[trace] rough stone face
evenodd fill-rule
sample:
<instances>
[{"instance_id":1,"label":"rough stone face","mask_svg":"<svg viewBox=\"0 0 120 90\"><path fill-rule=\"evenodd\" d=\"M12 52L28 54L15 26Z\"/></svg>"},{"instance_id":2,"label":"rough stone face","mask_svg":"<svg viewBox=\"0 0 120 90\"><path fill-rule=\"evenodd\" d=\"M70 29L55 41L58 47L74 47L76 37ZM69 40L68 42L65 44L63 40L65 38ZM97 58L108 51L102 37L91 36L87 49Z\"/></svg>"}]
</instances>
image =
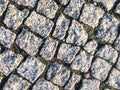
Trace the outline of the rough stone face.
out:
<instances>
[{"instance_id":1,"label":"rough stone face","mask_svg":"<svg viewBox=\"0 0 120 90\"><path fill-rule=\"evenodd\" d=\"M70 20L65 18L66 17L62 14L61 14L58 19L56 25L55 32L54 30L53 36L61 40L65 37L66 33L66 31L67 31L69 26Z\"/></svg>"},{"instance_id":2,"label":"rough stone face","mask_svg":"<svg viewBox=\"0 0 120 90\"><path fill-rule=\"evenodd\" d=\"M73 73L70 79L65 87L66 90L75 90L75 84L79 82L81 78L81 76L74 73Z\"/></svg>"},{"instance_id":3,"label":"rough stone face","mask_svg":"<svg viewBox=\"0 0 120 90\"><path fill-rule=\"evenodd\" d=\"M108 85L113 87L117 89L120 89L120 71L117 70L113 68L112 72L111 73L107 82L106 82Z\"/></svg>"},{"instance_id":4,"label":"rough stone face","mask_svg":"<svg viewBox=\"0 0 120 90\"><path fill-rule=\"evenodd\" d=\"M82 15L80 17L80 21L81 21L86 24L88 24L88 25L93 27L94 28L98 25L99 19L103 17L104 12L101 8L97 7L92 4L85 4L84 8L82 12Z\"/></svg>"},{"instance_id":5,"label":"rough stone face","mask_svg":"<svg viewBox=\"0 0 120 90\"><path fill-rule=\"evenodd\" d=\"M97 31L96 37L101 41L110 42L108 43L113 43L116 37L117 37L118 32L117 29L118 31L118 26L120 23L116 18L109 14L106 14L101 21L101 22Z\"/></svg>"},{"instance_id":6,"label":"rough stone face","mask_svg":"<svg viewBox=\"0 0 120 90\"><path fill-rule=\"evenodd\" d=\"M64 85L68 80L70 75L70 71L68 70L64 67L56 62L54 63L52 63L49 68L47 72L47 80L49 80L54 83L61 86L65 86Z\"/></svg>"},{"instance_id":7,"label":"rough stone face","mask_svg":"<svg viewBox=\"0 0 120 90\"><path fill-rule=\"evenodd\" d=\"M43 78L41 78L34 84L36 85L34 85L32 90L59 90L59 88L51 83L51 82L48 81Z\"/></svg>"},{"instance_id":8,"label":"rough stone face","mask_svg":"<svg viewBox=\"0 0 120 90\"><path fill-rule=\"evenodd\" d=\"M20 32L20 36L19 34L16 40L16 44L22 49L25 50L28 54L33 55L35 55L38 51L39 48L42 43L42 39L37 37L33 34L32 33L27 31L24 29L23 29L21 33Z\"/></svg>"},{"instance_id":9,"label":"rough stone face","mask_svg":"<svg viewBox=\"0 0 120 90\"><path fill-rule=\"evenodd\" d=\"M108 8L106 9L109 10L113 7L113 6L116 0L93 0L93 1L102 3L104 7ZM109 4L108 5L108 3L109 3Z\"/></svg>"},{"instance_id":10,"label":"rough stone face","mask_svg":"<svg viewBox=\"0 0 120 90\"><path fill-rule=\"evenodd\" d=\"M116 50L117 49L119 52L120 50L120 35L119 35L114 44Z\"/></svg>"},{"instance_id":11,"label":"rough stone face","mask_svg":"<svg viewBox=\"0 0 120 90\"><path fill-rule=\"evenodd\" d=\"M92 65L91 70L91 75L99 80L104 81L108 75L109 72L111 68L111 65L106 62L105 60L98 58L96 58Z\"/></svg>"},{"instance_id":12,"label":"rough stone face","mask_svg":"<svg viewBox=\"0 0 120 90\"><path fill-rule=\"evenodd\" d=\"M0 72L2 73L6 76L7 76L19 65L23 58L21 55L17 54L15 54L15 53L11 51L6 50L1 54L0 55Z\"/></svg>"},{"instance_id":13,"label":"rough stone face","mask_svg":"<svg viewBox=\"0 0 120 90\"><path fill-rule=\"evenodd\" d=\"M32 31L37 33L41 35L43 37L47 37L51 31L54 24L51 20L43 16L38 14L34 11L33 11L30 16L29 16L25 22L25 26L26 24Z\"/></svg>"},{"instance_id":14,"label":"rough stone face","mask_svg":"<svg viewBox=\"0 0 120 90\"><path fill-rule=\"evenodd\" d=\"M27 90L27 89L30 85L30 83L29 82L25 80L20 77L16 76L17 75L12 74L9 78L5 84L3 88L3 90Z\"/></svg>"},{"instance_id":15,"label":"rough stone face","mask_svg":"<svg viewBox=\"0 0 120 90\"><path fill-rule=\"evenodd\" d=\"M82 83L82 87L78 90L99 90L100 85L100 81L99 81L95 79L83 79Z\"/></svg>"},{"instance_id":16,"label":"rough stone face","mask_svg":"<svg viewBox=\"0 0 120 90\"><path fill-rule=\"evenodd\" d=\"M60 47L58 52L57 59L60 59L66 62L67 63L71 63L74 59L76 55L79 50L79 47L73 46L69 44L62 43Z\"/></svg>"},{"instance_id":17,"label":"rough stone face","mask_svg":"<svg viewBox=\"0 0 120 90\"><path fill-rule=\"evenodd\" d=\"M7 12L5 16L5 18L4 22L8 27L13 29L16 30L22 23L25 17L26 18L28 15L29 11L26 9L21 10L23 11L18 10L15 6L10 4L8 7Z\"/></svg>"},{"instance_id":18,"label":"rough stone face","mask_svg":"<svg viewBox=\"0 0 120 90\"><path fill-rule=\"evenodd\" d=\"M120 56L119 54L118 60L116 66L116 68L120 70Z\"/></svg>"},{"instance_id":19,"label":"rough stone face","mask_svg":"<svg viewBox=\"0 0 120 90\"><path fill-rule=\"evenodd\" d=\"M16 35L12 32L10 30L3 28L5 27L0 27L0 44L1 44L6 47L10 48L10 45L14 42Z\"/></svg>"},{"instance_id":20,"label":"rough stone face","mask_svg":"<svg viewBox=\"0 0 120 90\"><path fill-rule=\"evenodd\" d=\"M81 9L84 2L84 0L70 0L70 1L69 5L65 8L64 13L68 15L69 16L73 17L74 19L78 19L80 12Z\"/></svg>"},{"instance_id":21,"label":"rough stone face","mask_svg":"<svg viewBox=\"0 0 120 90\"><path fill-rule=\"evenodd\" d=\"M66 5L69 1L70 0L58 0L61 4Z\"/></svg>"},{"instance_id":22,"label":"rough stone face","mask_svg":"<svg viewBox=\"0 0 120 90\"><path fill-rule=\"evenodd\" d=\"M36 2L38 1L36 0L11 0L18 4L26 6L35 7Z\"/></svg>"},{"instance_id":23,"label":"rough stone face","mask_svg":"<svg viewBox=\"0 0 120 90\"><path fill-rule=\"evenodd\" d=\"M120 14L120 3L119 3L116 8L115 11L116 13Z\"/></svg>"},{"instance_id":24,"label":"rough stone face","mask_svg":"<svg viewBox=\"0 0 120 90\"><path fill-rule=\"evenodd\" d=\"M79 23L77 21L73 20L72 23L72 24L68 32L68 36L66 40L66 42L71 43L78 45L82 45L83 46L86 42L88 38L88 35L83 28L83 26Z\"/></svg>"},{"instance_id":25,"label":"rough stone face","mask_svg":"<svg viewBox=\"0 0 120 90\"><path fill-rule=\"evenodd\" d=\"M51 60L53 57L55 53L58 43L58 42L51 38L47 38L43 46L42 47L41 51L40 52L40 56L47 60Z\"/></svg>"},{"instance_id":26,"label":"rough stone face","mask_svg":"<svg viewBox=\"0 0 120 90\"><path fill-rule=\"evenodd\" d=\"M27 57L26 61L20 65L18 69L17 70L18 73L22 76L29 80L30 82L34 83L34 82L43 72L45 68L45 65L38 60L34 57L28 56L30 57Z\"/></svg>"},{"instance_id":27,"label":"rough stone face","mask_svg":"<svg viewBox=\"0 0 120 90\"><path fill-rule=\"evenodd\" d=\"M41 0L38 2L37 11L37 12L46 16L50 18L54 18L58 8L57 4L53 1L55 0Z\"/></svg>"},{"instance_id":28,"label":"rough stone face","mask_svg":"<svg viewBox=\"0 0 120 90\"><path fill-rule=\"evenodd\" d=\"M93 56L84 51L81 51L79 55L77 55L75 59L71 65L71 68L75 70L80 70L82 72L87 72L90 67L92 60Z\"/></svg>"},{"instance_id":29,"label":"rough stone face","mask_svg":"<svg viewBox=\"0 0 120 90\"><path fill-rule=\"evenodd\" d=\"M94 54L98 45L96 41L94 40L92 40L88 42L84 47L84 48L88 53L93 54Z\"/></svg>"},{"instance_id":30,"label":"rough stone face","mask_svg":"<svg viewBox=\"0 0 120 90\"><path fill-rule=\"evenodd\" d=\"M0 16L2 16L7 7L9 0L1 0L0 3Z\"/></svg>"},{"instance_id":31,"label":"rough stone face","mask_svg":"<svg viewBox=\"0 0 120 90\"><path fill-rule=\"evenodd\" d=\"M95 54L102 58L110 62L115 63L118 56L118 55L117 51L110 46L108 45L104 45L106 46L101 47L97 53Z\"/></svg>"}]
</instances>

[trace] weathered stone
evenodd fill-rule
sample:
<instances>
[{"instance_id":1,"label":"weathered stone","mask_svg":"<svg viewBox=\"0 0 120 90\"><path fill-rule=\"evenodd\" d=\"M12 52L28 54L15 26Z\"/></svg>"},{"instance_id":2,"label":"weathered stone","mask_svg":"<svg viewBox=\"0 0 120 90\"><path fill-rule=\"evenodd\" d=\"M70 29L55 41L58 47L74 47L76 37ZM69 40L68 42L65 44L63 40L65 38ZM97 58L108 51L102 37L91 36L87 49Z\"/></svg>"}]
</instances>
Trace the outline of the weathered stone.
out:
<instances>
[{"instance_id":1,"label":"weathered stone","mask_svg":"<svg viewBox=\"0 0 120 90\"><path fill-rule=\"evenodd\" d=\"M2 80L4 78L3 74L0 73L0 84Z\"/></svg>"},{"instance_id":2,"label":"weathered stone","mask_svg":"<svg viewBox=\"0 0 120 90\"><path fill-rule=\"evenodd\" d=\"M9 0L0 0L0 16L2 16L7 7L7 6L9 2Z\"/></svg>"},{"instance_id":3,"label":"weathered stone","mask_svg":"<svg viewBox=\"0 0 120 90\"><path fill-rule=\"evenodd\" d=\"M27 89L30 85L30 83L29 82L25 80L20 77L16 76L17 75L12 74L9 78L5 84L3 88L3 90L27 90Z\"/></svg>"},{"instance_id":4,"label":"weathered stone","mask_svg":"<svg viewBox=\"0 0 120 90\"><path fill-rule=\"evenodd\" d=\"M108 8L106 9L109 10L113 7L113 6L116 0L93 0L93 1L102 3L104 7ZM109 4L108 5L108 3L109 3Z\"/></svg>"},{"instance_id":5,"label":"weathered stone","mask_svg":"<svg viewBox=\"0 0 120 90\"><path fill-rule=\"evenodd\" d=\"M72 24L68 32L68 36L66 40L67 43L72 43L78 45L82 45L83 46L86 42L88 38L88 35L83 28L83 25L82 25L76 21L74 20L73 19Z\"/></svg>"},{"instance_id":6,"label":"weathered stone","mask_svg":"<svg viewBox=\"0 0 120 90\"><path fill-rule=\"evenodd\" d=\"M55 53L58 43L58 42L51 38L47 38L43 46L42 47L41 51L40 52L40 56L47 60L51 60L53 57Z\"/></svg>"},{"instance_id":7,"label":"weathered stone","mask_svg":"<svg viewBox=\"0 0 120 90\"><path fill-rule=\"evenodd\" d=\"M84 51L81 51L79 55L77 55L75 59L71 65L71 68L75 70L78 70L82 72L87 72L89 69L90 68L93 56Z\"/></svg>"},{"instance_id":8,"label":"weathered stone","mask_svg":"<svg viewBox=\"0 0 120 90\"><path fill-rule=\"evenodd\" d=\"M99 81L95 79L83 79L82 83L82 87L78 90L101 90L99 89L100 85L100 81Z\"/></svg>"},{"instance_id":9,"label":"weathered stone","mask_svg":"<svg viewBox=\"0 0 120 90\"><path fill-rule=\"evenodd\" d=\"M11 0L20 5L21 5L33 7L35 7L35 5L37 2L37 0Z\"/></svg>"},{"instance_id":10,"label":"weathered stone","mask_svg":"<svg viewBox=\"0 0 120 90\"><path fill-rule=\"evenodd\" d=\"M60 47L58 52L57 59L60 59L66 62L67 63L71 63L74 59L76 55L79 50L79 47L73 46L69 44L62 43Z\"/></svg>"},{"instance_id":11,"label":"weathered stone","mask_svg":"<svg viewBox=\"0 0 120 90\"><path fill-rule=\"evenodd\" d=\"M94 40L92 40L88 42L87 43L84 47L84 48L88 53L93 54L94 54L98 45L96 41Z\"/></svg>"},{"instance_id":12,"label":"weathered stone","mask_svg":"<svg viewBox=\"0 0 120 90\"><path fill-rule=\"evenodd\" d=\"M10 30L3 28L5 27L0 27L0 44L1 44L6 47L10 48L10 45L14 42L16 35L12 32Z\"/></svg>"},{"instance_id":13,"label":"weathered stone","mask_svg":"<svg viewBox=\"0 0 120 90\"><path fill-rule=\"evenodd\" d=\"M24 29L23 29L21 33L20 32L20 36L19 34L16 40L16 42L17 46L18 46L22 49L26 51L27 53L31 55L35 55L38 51L39 48L42 43L42 39L37 37L33 34L32 33L27 31Z\"/></svg>"},{"instance_id":14,"label":"weathered stone","mask_svg":"<svg viewBox=\"0 0 120 90\"><path fill-rule=\"evenodd\" d=\"M115 17L109 14L106 14L101 21L100 25L99 25L96 36L98 39L98 40L107 42L112 43L113 43L116 38L118 34L118 33L117 29L118 31L118 26L120 23Z\"/></svg>"},{"instance_id":15,"label":"weathered stone","mask_svg":"<svg viewBox=\"0 0 120 90\"><path fill-rule=\"evenodd\" d=\"M50 82L44 79L45 78L41 78L34 84L36 85L34 85L32 90L59 90L59 88Z\"/></svg>"},{"instance_id":16,"label":"weathered stone","mask_svg":"<svg viewBox=\"0 0 120 90\"><path fill-rule=\"evenodd\" d=\"M26 24L32 31L37 33L41 35L43 37L47 37L51 31L54 24L51 20L43 16L38 14L34 11L30 14L30 15L25 22L25 26Z\"/></svg>"},{"instance_id":17,"label":"weathered stone","mask_svg":"<svg viewBox=\"0 0 120 90\"><path fill-rule=\"evenodd\" d=\"M119 54L117 63L116 65L116 68L120 70L120 56Z\"/></svg>"},{"instance_id":18,"label":"weathered stone","mask_svg":"<svg viewBox=\"0 0 120 90\"><path fill-rule=\"evenodd\" d=\"M61 4L66 5L69 1L70 0L58 0Z\"/></svg>"},{"instance_id":19,"label":"weathered stone","mask_svg":"<svg viewBox=\"0 0 120 90\"><path fill-rule=\"evenodd\" d=\"M54 83L61 86L64 86L67 81L68 81L70 75L70 71L66 69L66 68L61 65L60 65L56 62L54 63L52 63L49 68L47 72L47 80L49 80Z\"/></svg>"},{"instance_id":20,"label":"weathered stone","mask_svg":"<svg viewBox=\"0 0 120 90\"><path fill-rule=\"evenodd\" d=\"M70 1L69 5L65 8L64 13L68 15L69 16L73 17L74 19L78 19L79 15L80 15L80 11L84 2L84 0L70 0Z\"/></svg>"},{"instance_id":21,"label":"weathered stone","mask_svg":"<svg viewBox=\"0 0 120 90\"><path fill-rule=\"evenodd\" d=\"M120 35L119 35L114 44L115 49L119 51L120 51Z\"/></svg>"},{"instance_id":22,"label":"weathered stone","mask_svg":"<svg viewBox=\"0 0 120 90\"><path fill-rule=\"evenodd\" d=\"M88 24L88 25L93 27L94 28L98 25L99 19L103 17L104 12L101 8L97 7L92 4L85 4L84 8L80 17L80 21L81 21L86 24Z\"/></svg>"},{"instance_id":23,"label":"weathered stone","mask_svg":"<svg viewBox=\"0 0 120 90\"><path fill-rule=\"evenodd\" d=\"M120 14L120 3L119 3L116 8L115 11L116 13Z\"/></svg>"},{"instance_id":24,"label":"weathered stone","mask_svg":"<svg viewBox=\"0 0 120 90\"><path fill-rule=\"evenodd\" d=\"M55 0L41 0L38 2L37 11L37 12L46 16L52 19L53 18L54 18L58 8L57 4L53 1Z\"/></svg>"},{"instance_id":25,"label":"weathered stone","mask_svg":"<svg viewBox=\"0 0 120 90\"><path fill-rule=\"evenodd\" d=\"M69 26L70 20L65 18L66 17L62 14L61 14L58 19L56 25L55 32L54 30L53 36L61 40L64 39L65 35L66 35L66 31L67 31Z\"/></svg>"},{"instance_id":26,"label":"weathered stone","mask_svg":"<svg viewBox=\"0 0 120 90\"><path fill-rule=\"evenodd\" d=\"M113 68L113 70L112 70L108 80L106 83L110 86L111 86L119 90L120 88L120 71L117 70Z\"/></svg>"},{"instance_id":27,"label":"weathered stone","mask_svg":"<svg viewBox=\"0 0 120 90\"><path fill-rule=\"evenodd\" d=\"M4 23L10 28L14 29L15 30L21 25L25 17L26 18L28 15L29 11L26 9L21 10L23 11L18 10L15 6L10 4L8 7L5 17Z\"/></svg>"},{"instance_id":28,"label":"weathered stone","mask_svg":"<svg viewBox=\"0 0 120 90\"><path fill-rule=\"evenodd\" d=\"M91 70L91 75L99 80L104 81L106 79L111 68L111 65L106 62L105 60L98 58L96 58L92 65Z\"/></svg>"},{"instance_id":29,"label":"weathered stone","mask_svg":"<svg viewBox=\"0 0 120 90\"><path fill-rule=\"evenodd\" d=\"M118 55L117 51L110 46L108 45L106 45L102 47L97 51L96 55L97 55L102 58L106 60L107 61L114 63L115 63L118 56Z\"/></svg>"},{"instance_id":30,"label":"weathered stone","mask_svg":"<svg viewBox=\"0 0 120 90\"><path fill-rule=\"evenodd\" d=\"M15 54L15 53L11 51L6 50L0 54L0 72L7 76L19 65L23 58L21 55L17 54Z\"/></svg>"},{"instance_id":31,"label":"weathered stone","mask_svg":"<svg viewBox=\"0 0 120 90\"><path fill-rule=\"evenodd\" d=\"M18 73L22 76L30 81L30 82L34 83L38 77L42 74L45 68L45 65L38 60L34 57L28 56L30 57L27 57L26 61L21 64L17 70Z\"/></svg>"},{"instance_id":32,"label":"weathered stone","mask_svg":"<svg viewBox=\"0 0 120 90\"><path fill-rule=\"evenodd\" d=\"M65 87L66 90L75 90L75 85L80 81L81 77L81 76L74 73L73 73L70 79Z\"/></svg>"}]
</instances>

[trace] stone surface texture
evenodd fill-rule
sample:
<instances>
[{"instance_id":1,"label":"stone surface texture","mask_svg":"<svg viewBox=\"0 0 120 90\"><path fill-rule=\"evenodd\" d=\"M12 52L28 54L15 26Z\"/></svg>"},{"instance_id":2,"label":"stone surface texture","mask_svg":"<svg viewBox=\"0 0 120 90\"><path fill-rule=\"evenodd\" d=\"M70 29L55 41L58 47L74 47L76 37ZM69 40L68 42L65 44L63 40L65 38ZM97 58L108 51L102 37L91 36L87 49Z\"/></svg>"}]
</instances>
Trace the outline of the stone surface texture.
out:
<instances>
[{"instance_id":1,"label":"stone surface texture","mask_svg":"<svg viewBox=\"0 0 120 90\"><path fill-rule=\"evenodd\" d=\"M8 7L8 10L7 10L4 22L8 27L14 29L15 30L21 25L23 21L28 15L29 11L26 9L21 10L23 11L18 10L14 5L10 4Z\"/></svg>"},{"instance_id":2,"label":"stone surface texture","mask_svg":"<svg viewBox=\"0 0 120 90\"><path fill-rule=\"evenodd\" d=\"M0 90L120 90L120 0L0 0Z\"/></svg>"}]
</instances>

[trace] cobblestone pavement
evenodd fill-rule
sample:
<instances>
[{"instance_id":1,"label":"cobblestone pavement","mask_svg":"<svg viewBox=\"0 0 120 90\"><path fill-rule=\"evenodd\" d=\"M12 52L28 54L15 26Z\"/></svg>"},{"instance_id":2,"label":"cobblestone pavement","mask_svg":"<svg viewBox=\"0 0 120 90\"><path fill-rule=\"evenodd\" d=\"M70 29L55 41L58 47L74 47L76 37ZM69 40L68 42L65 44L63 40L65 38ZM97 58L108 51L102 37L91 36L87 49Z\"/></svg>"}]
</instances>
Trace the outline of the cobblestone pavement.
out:
<instances>
[{"instance_id":1,"label":"cobblestone pavement","mask_svg":"<svg viewBox=\"0 0 120 90\"><path fill-rule=\"evenodd\" d=\"M0 90L120 90L120 0L0 0Z\"/></svg>"}]
</instances>

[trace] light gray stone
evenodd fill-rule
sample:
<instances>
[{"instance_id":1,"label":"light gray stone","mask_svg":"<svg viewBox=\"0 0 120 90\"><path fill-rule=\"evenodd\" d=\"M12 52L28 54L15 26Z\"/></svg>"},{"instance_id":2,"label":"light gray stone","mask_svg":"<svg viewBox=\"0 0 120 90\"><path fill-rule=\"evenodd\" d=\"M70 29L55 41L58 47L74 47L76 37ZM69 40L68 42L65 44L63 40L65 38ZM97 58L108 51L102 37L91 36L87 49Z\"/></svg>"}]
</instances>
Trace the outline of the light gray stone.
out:
<instances>
[{"instance_id":1,"label":"light gray stone","mask_svg":"<svg viewBox=\"0 0 120 90\"><path fill-rule=\"evenodd\" d=\"M70 1L69 5L65 8L64 13L69 16L73 17L74 19L78 19L80 12L81 9L84 2L84 0L70 0Z\"/></svg>"},{"instance_id":2,"label":"light gray stone","mask_svg":"<svg viewBox=\"0 0 120 90\"><path fill-rule=\"evenodd\" d=\"M21 10L23 11L18 10L14 5L10 4L8 7L5 17L4 22L8 27L13 29L16 30L22 23L25 17L26 18L28 15L29 11L26 9Z\"/></svg>"},{"instance_id":3,"label":"light gray stone","mask_svg":"<svg viewBox=\"0 0 120 90\"><path fill-rule=\"evenodd\" d=\"M85 3L84 8L80 17L80 21L81 21L86 24L88 24L88 25L93 27L94 28L98 25L99 19L103 17L104 12L101 8L97 7L93 4L86 4Z\"/></svg>"},{"instance_id":4,"label":"light gray stone","mask_svg":"<svg viewBox=\"0 0 120 90\"><path fill-rule=\"evenodd\" d=\"M35 7L35 5L37 2L37 0L11 0L20 5L21 5L33 7Z\"/></svg>"},{"instance_id":5,"label":"light gray stone","mask_svg":"<svg viewBox=\"0 0 120 90\"><path fill-rule=\"evenodd\" d=\"M106 60L107 61L114 63L115 63L118 56L118 54L116 50L109 45L106 45L102 47L97 51L96 55Z\"/></svg>"},{"instance_id":6,"label":"light gray stone","mask_svg":"<svg viewBox=\"0 0 120 90\"><path fill-rule=\"evenodd\" d=\"M9 0L0 0L0 16L2 16L7 7L7 6L9 2Z\"/></svg>"},{"instance_id":7,"label":"light gray stone","mask_svg":"<svg viewBox=\"0 0 120 90\"><path fill-rule=\"evenodd\" d=\"M59 88L50 82L44 79L45 78L41 78L34 84L36 85L34 85L32 90L59 90Z\"/></svg>"},{"instance_id":8,"label":"light gray stone","mask_svg":"<svg viewBox=\"0 0 120 90\"><path fill-rule=\"evenodd\" d=\"M88 53L93 54L94 54L98 45L96 41L94 40L92 40L88 42L84 47L84 48Z\"/></svg>"},{"instance_id":9,"label":"light gray stone","mask_svg":"<svg viewBox=\"0 0 120 90\"><path fill-rule=\"evenodd\" d=\"M57 4L53 1L55 0L41 0L38 2L37 11L37 12L46 16L52 19L53 18L54 18L58 8Z\"/></svg>"},{"instance_id":10,"label":"light gray stone","mask_svg":"<svg viewBox=\"0 0 120 90\"><path fill-rule=\"evenodd\" d=\"M15 75L13 73L9 78L5 84L3 88L3 90L27 90L27 89L30 85L30 83L22 78Z\"/></svg>"},{"instance_id":11,"label":"light gray stone","mask_svg":"<svg viewBox=\"0 0 120 90\"><path fill-rule=\"evenodd\" d=\"M120 54L118 57L118 60L116 64L116 68L120 70Z\"/></svg>"},{"instance_id":12,"label":"light gray stone","mask_svg":"<svg viewBox=\"0 0 120 90\"><path fill-rule=\"evenodd\" d=\"M120 34L114 43L114 45L115 49L119 51L120 53Z\"/></svg>"},{"instance_id":13,"label":"light gray stone","mask_svg":"<svg viewBox=\"0 0 120 90\"><path fill-rule=\"evenodd\" d=\"M66 5L69 1L70 0L58 0L61 4Z\"/></svg>"},{"instance_id":14,"label":"light gray stone","mask_svg":"<svg viewBox=\"0 0 120 90\"><path fill-rule=\"evenodd\" d=\"M91 75L99 80L104 81L106 79L111 68L111 65L109 64L107 64L109 63L104 60L99 58L96 58L91 67Z\"/></svg>"},{"instance_id":15,"label":"light gray stone","mask_svg":"<svg viewBox=\"0 0 120 90\"><path fill-rule=\"evenodd\" d=\"M102 19L97 31L96 38L97 36L98 40L107 42L112 43L113 43L116 38L118 34L118 30L117 32L118 28L118 26L120 23L115 17L109 14L106 14Z\"/></svg>"},{"instance_id":16,"label":"light gray stone","mask_svg":"<svg viewBox=\"0 0 120 90\"><path fill-rule=\"evenodd\" d=\"M77 55L75 59L71 65L71 68L75 70L78 70L82 72L87 72L89 69L90 68L93 56L84 51L81 51L79 55Z\"/></svg>"},{"instance_id":17,"label":"light gray stone","mask_svg":"<svg viewBox=\"0 0 120 90\"><path fill-rule=\"evenodd\" d=\"M65 67L61 65L56 62L54 63L52 63L49 68L47 72L47 80L49 80L54 83L61 86L64 86L65 84L68 80L70 75L70 71L65 68Z\"/></svg>"},{"instance_id":18,"label":"light gray stone","mask_svg":"<svg viewBox=\"0 0 120 90\"><path fill-rule=\"evenodd\" d=\"M67 63L71 63L74 59L76 55L80 48L75 46L73 46L69 44L62 43L60 46L59 50L58 51L57 59L60 59L66 62Z\"/></svg>"},{"instance_id":19,"label":"light gray stone","mask_svg":"<svg viewBox=\"0 0 120 90\"><path fill-rule=\"evenodd\" d=\"M40 56L47 60L51 60L53 57L55 53L58 43L57 41L49 37L50 38L47 38L43 46L42 47L41 51L40 52Z\"/></svg>"},{"instance_id":20,"label":"light gray stone","mask_svg":"<svg viewBox=\"0 0 120 90\"><path fill-rule=\"evenodd\" d=\"M65 17L63 14L61 14L58 19L56 23L56 27L54 31L53 36L61 40L64 39L65 35L66 35L66 31L67 31L69 26L70 20L66 18Z\"/></svg>"},{"instance_id":21,"label":"light gray stone","mask_svg":"<svg viewBox=\"0 0 120 90\"><path fill-rule=\"evenodd\" d=\"M18 36L16 40L16 42L17 46L18 46L22 49L26 51L27 53L31 55L35 55L38 51L38 50L42 43L42 39L37 37L33 34L32 33L27 31L24 29L22 31Z\"/></svg>"},{"instance_id":22,"label":"light gray stone","mask_svg":"<svg viewBox=\"0 0 120 90\"><path fill-rule=\"evenodd\" d=\"M113 87L119 90L120 88L120 71L119 71L114 68L113 69L111 72L107 82L106 82L108 85Z\"/></svg>"},{"instance_id":23,"label":"light gray stone","mask_svg":"<svg viewBox=\"0 0 120 90\"><path fill-rule=\"evenodd\" d=\"M39 60L34 57L28 56L26 60L24 60L26 61L22 63L17 70L18 73L22 76L27 79L31 82L34 83L39 76L43 73L46 65L45 65L39 61Z\"/></svg>"},{"instance_id":24,"label":"light gray stone","mask_svg":"<svg viewBox=\"0 0 120 90\"><path fill-rule=\"evenodd\" d=\"M30 15L25 22L25 26L26 24L32 31L37 33L41 35L43 37L47 37L51 31L54 24L51 20L43 16L38 14L34 11L30 14Z\"/></svg>"},{"instance_id":25,"label":"light gray stone","mask_svg":"<svg viewBox=\"0 0 120 90\"><path fill-rule=\"evenodd\" d=\"M0 44L1 44L6 47L10 48L11 44L14 42L16 35L12 32L10 30L6 29L5 28L1 26L0 29Z\"/></svg>"},{"instance_id":26,"label":"light gray stone","mask_svg":"<svg viewBox=\"0 0 120 90\"><path fill-rule=\"evenodd\" d=\"M78 90L101 90L99 89L100 85L100 81L99 81L95 79L83 79L82 83L82 87Z\"/></svg>"},{"instance_id":27,"label":"light gray stone","mask_svg":"<svg viewBox=\"0 0 120 90\"><path fill-rule=\"evenodd\" d=\"M73 43L74 44L83 46L86 42L88 38L88 34L86 32L83 28L83 25L82 25L78 22L74 20L73 19L72 24L68 32L68 36L66 40L67 43Z\"/></svg>"},{"instance_id":28,"label":"light gray stone","mask_svg":"<svg viewBox=\"0 0 120 90\"><path fill-rule=\"evenodd\" d=\"M108 11L112 8L116 0L93 0L93 1L102 3L104 6L105 7L106 7ZM109 4L108 5L108 3L109 3Z\"/></svg>"},{"instance_id":29,"label":"light gray stone","mask_svg":"<svg viewBox=\"0 0 120 90\"><path fill-rule=\"evenodd\" d=\"M115 11L116 13L120 14L120 3L119 3L116 8Z\"/></svg>"},{"instance_id":30,"label":"light gray stone","mask_svg":"<svg viewBox=\"0 0 120 90\"><path fill-rule=\"evenodd\" d=\"M5 51L1 53L3 54L0 54L0 72L4 74L6 76L7 76L19 65L23 58L21 55L17 54L15 54L15 53L11 51L5 50Z\"/></svg>"},{"instance_id":31,"label":"light gray stone","mask_svg":"<svg viewBox=\"0 0 120 90\"><path fill-rule=\"evenodd\" d=\"M65 87L66 90L75 90L75 85L81 80L81 76L74 73L73 73L70 79Z\"/></svg>"}]
</instances>

